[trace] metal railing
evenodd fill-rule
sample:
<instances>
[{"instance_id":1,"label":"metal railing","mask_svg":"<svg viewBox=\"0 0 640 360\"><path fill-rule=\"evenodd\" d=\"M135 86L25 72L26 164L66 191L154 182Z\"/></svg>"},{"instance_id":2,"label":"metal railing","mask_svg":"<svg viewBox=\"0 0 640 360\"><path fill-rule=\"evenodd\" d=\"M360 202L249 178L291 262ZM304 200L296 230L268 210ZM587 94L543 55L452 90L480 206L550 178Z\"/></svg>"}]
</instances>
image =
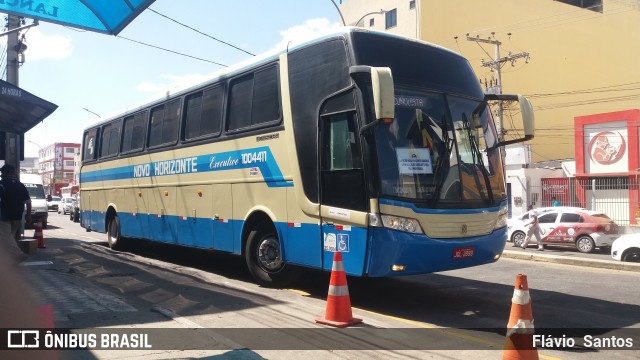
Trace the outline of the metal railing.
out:
<instances>
[{"instance_id":1,"label":"metal railing","mask_svg":"<svg viewBox=\"0 0 640 360\"><path fill-rule=\"evenodd\" d=\"M535 208L553 206L554 197L563 206L574 206L605 213L613 220L620 225L634 225L640 223L640 181L632 177L605 177L607 178L584 179L569 178L559 179L543 179L537 184L529 184L527 191L527 204L520 204L525 207L530 204Z\"/></svg>"}]
</instances>

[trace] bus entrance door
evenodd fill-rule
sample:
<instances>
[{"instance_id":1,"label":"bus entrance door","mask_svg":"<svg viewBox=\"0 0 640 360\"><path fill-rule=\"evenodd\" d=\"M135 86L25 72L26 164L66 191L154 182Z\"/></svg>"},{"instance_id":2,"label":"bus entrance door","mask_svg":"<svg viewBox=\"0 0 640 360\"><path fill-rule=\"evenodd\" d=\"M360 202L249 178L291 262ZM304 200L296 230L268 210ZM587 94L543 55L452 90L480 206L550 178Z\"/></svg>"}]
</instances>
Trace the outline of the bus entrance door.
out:
<instances>
[{"instance_id":1,"label":"bus entrance door","mask_svg":"<svg viewBox=\"0 0 640 360\"><path fill-rule=\"evenodd\" d=\"M323 244L323 269L328 270L332 269L333 253L338 250L342 253L346 273L353 275L360 275L364 273L367 245L367 214L368 204L366 198L363 164L358 136L355 124L355 111L346 111L321 117L320 136L320 149L319 154L321 166L320 180L321 202L320 208Z\"/></svg>"}]
</instances>

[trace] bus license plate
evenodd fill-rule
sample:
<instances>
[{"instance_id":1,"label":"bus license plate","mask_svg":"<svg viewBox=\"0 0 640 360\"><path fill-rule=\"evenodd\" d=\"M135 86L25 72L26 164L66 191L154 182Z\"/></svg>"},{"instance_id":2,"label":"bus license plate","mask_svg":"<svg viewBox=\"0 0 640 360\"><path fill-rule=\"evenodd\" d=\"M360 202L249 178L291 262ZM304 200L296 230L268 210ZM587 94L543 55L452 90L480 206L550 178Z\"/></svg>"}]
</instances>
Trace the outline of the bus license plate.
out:
<instances>
[{"instance_id":1,"label":"bus license plate","mask_svg":"<svg viewBox=\"0 0 640 360\"><path fill-rule=\"evenodd\" d=\"M474 247L466 247L462 248L454 248L453 253L453 258L455 259L470 258L474 256Z\"/></svg>"}]
</instances>

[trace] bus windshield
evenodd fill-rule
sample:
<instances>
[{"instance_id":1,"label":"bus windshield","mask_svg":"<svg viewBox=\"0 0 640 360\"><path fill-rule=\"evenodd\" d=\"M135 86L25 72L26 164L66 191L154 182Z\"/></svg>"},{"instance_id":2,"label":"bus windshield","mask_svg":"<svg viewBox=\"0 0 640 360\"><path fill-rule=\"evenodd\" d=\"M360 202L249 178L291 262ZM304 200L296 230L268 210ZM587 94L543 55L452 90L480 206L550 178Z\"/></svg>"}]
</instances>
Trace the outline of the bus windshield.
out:
<instances>
[{"instance_id":1,"label":"bus windshield","mask_svg":"<svg viewBox=\"0 0 640 360\"><path fill-rule=\"evenodd\" d=\"M497 205L506 197L499 149L494 147L496 140L496 132L490 112L483 102L469 98L417 90L407 87L398 86L395 90L395 119L391 125L383 125L375 127L375 139L379 164L379 173L381 197L399 198L418 203L425 207L472 207L480 205Z\"/></svg>"}]
</instances>

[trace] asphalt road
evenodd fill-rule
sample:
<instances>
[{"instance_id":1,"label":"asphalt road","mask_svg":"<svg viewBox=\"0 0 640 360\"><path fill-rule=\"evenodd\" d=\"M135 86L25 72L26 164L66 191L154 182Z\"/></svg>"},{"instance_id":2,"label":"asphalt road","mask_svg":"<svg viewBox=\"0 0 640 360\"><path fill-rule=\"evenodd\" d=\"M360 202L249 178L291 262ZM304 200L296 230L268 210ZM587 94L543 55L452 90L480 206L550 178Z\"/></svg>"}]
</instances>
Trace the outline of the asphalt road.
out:
<instances>
[{"instance_id":1,"label":"asphalt road","mask_svg":"<svg viewBox=\"0 0 640 360\"><path fill-rule=\"evenodd\" d=\"M62 352L66 358L126 358L134 355L155 358L198 357L220 356L243 359L306 357L310 359L339 358L444 358L455 359L470 358L493 359L501 357L505 329L510 312L516 274L525 273L528 279L537 334L556 334L551 328L568 332L577 329L602 337L621 335L623 329L637 327L640 322L640 301L637 290L637 272L508 258L522 253L508 248L503 259L493 264L468 269L393 279L348 279L350 299L354 316L364 319L364 324L356 328L365 333L341 335L315 323L314 319L325 313L329 273L305 271L301 280L288 289L265 289L254 284L239 257L167 246L137 242L132 251L124 253L111 251L106 245L106 235L86 232L66 217L51 213L49 229L45 230L47 249L39 249L30 261L47 260L52 264L29 266L27 277L40 302L53 304L56 326L83 329L125 328L172 329L173 333L153 350L101 350ZM539 349L540 357L566 359L637 358L637 350L611 349L546 349ZM570 251L561 249L544 252L525 251L523 257L536 261L532 256L585 258ZM640 328L628 334L640 345ZM610 262L603 253L592 261ZM263 339L275 349L263 344L256 344L254 339ZM235 334L229 329L241 329ZM183 333L195 329L196 333Z\"/></svg>"}]
</instances>

